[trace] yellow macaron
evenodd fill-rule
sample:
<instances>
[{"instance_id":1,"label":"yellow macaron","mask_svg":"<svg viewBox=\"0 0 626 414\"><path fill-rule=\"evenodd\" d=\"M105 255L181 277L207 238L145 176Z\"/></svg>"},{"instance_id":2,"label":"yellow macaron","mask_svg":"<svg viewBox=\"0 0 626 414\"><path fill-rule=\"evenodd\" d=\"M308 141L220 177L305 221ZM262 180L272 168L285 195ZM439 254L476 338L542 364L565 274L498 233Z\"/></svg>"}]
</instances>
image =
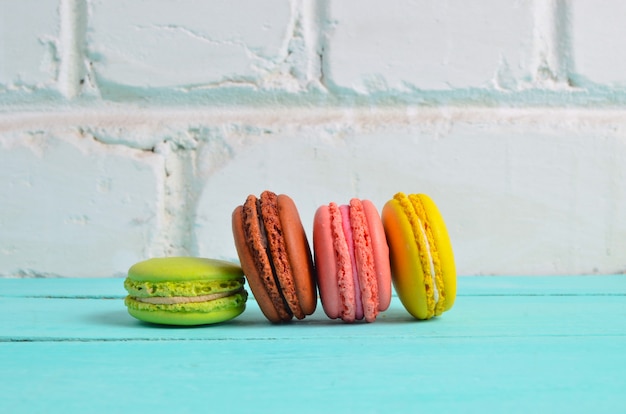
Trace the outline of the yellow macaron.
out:
<instances>
[{"instance_id":1,"label":"yellow macaron","mask_svg":"<svg viewBox=\"0 0 626 414\"><path fill-rule=\"evenodd\" d=\"M437 207L430 197L424 194L410 194L398 193L384 205L382 212L382 219L390 251L390 258L393 284L397 294L407 311L417 319L428 319L442 314L453 306L456 296L456 271L452 248L444 221Z\"/></svg>"}]
</instances>

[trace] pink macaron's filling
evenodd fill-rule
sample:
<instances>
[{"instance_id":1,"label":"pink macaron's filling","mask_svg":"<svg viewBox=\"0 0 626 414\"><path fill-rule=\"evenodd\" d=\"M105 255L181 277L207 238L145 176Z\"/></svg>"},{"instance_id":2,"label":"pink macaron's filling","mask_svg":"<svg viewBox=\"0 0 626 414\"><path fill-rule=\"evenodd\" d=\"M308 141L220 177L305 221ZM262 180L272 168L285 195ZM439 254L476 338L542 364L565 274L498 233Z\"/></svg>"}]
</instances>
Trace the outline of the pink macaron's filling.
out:
<instances>
[{"instance_id":1,"label":"pink macaron's filling","mask_svg":"<svg viewBox=\"0 0 626 414\"><path fill-rule=\"evenodd\" d=\"M354 285L355 309L355 318L359 320L363 319L364 313L361 295L361 288L356 260L353 234L351 225L350 214L350 206L346 205L341 205L339 209L341 213L342 225L343 230L348 246L352 270L352 276Z\"/></svg>"},{"instance_id":2,"label":"pink macaron's filling","mask_svg":"<svg viewBox=\"0 0 626 414\"><path fill-rule=\"evenodd\" d=\"M349 249L350 243L347 242L343 228L342 214L338 206L334 203L330 203L328 208L330 219L331 234L335 256L337 289L339 294L339 307L340 311L339 315L343 321L351 322L355 320L356 308L355 294L353 273Z\"/></svg>"},{"instance_id":3,"label":"pink macaron's filling","mask_svg":"<svg viewBox=\"0 0 626 414\"><path fill-rule=\"evenodd\" d=\"M391 300L391 272L389 258L389 250L384 229L377 210L371 201L367 200L361 200L362 207L369 234L369 238L371 245L372 257L377 285L378 311L384 311L389 307Z\"/></svg>"},{"instance_id":4,"label":"pink macaron's filling","mask_svg":"<svg viewBox=\"0 0 626 414\"><path fill-rule=\"evenodd\" d=\"M379 290L373 248L370 231L365 212L361 200L355 198L350 201L350 222L352 230L352 239L354 247L354 253L360 289L360 293L363 309L363 314L366 322L374 322L379 311Z\"/></svg>"}]
</instances>

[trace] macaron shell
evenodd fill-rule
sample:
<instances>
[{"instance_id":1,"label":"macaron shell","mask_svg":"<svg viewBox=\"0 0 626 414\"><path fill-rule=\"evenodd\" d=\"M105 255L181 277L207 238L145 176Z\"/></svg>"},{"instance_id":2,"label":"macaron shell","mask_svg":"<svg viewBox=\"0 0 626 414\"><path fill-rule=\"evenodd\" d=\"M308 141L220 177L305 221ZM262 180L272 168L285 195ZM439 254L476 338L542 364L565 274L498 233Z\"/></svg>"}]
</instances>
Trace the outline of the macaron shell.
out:
<instances>
[{"instance_id":1,"label":"macaron shell","mask_svg":"<svg viewBox=\"0 0 626 414\"><path fill-rule=\"evenodd\" d=\"M329 207L325 205L318 207L314 218L313 233L313 239L315 263L318 281L318 286L323 309L327 316L332 319L340 318L342 314L342 305L338 287L337 275L338 273L333 240Z\"/></svg>"},{"instance_id":2,"label":"macaron shell","mask_svg":"<svg viewBox=\"0 0 626 414\"><path fill-rule=\"evenodd\" d=\"M158 309L153 310L148 308L140 309L129 306L128 311L131 316L143 321L157 324L190 326L220 323L234 318L241 314L245 309L245 298L241 304L241 297L231 299L232 305L223 309L207 312L184 311L186 312L162 310Z\"/></svg>"},{"instance_id":3,"label":"macaron shell","mask_svg":"<svg viewBox=\"0 0 626 414\"><path fill-rule=\"evenodd\" d=\"M292 270L288 249L283 235L285 231L289 231L288 227L298 226L301 223L287 222L283 223L279 213L277 198L276 194L266 191L261 194L260 201L261 216L263 223L270 253L270 258L278 283L278 287L290 311L299 319L303 319L305 315L300 306L298 297L296 293L296 284ZM291 246L291 250L298 248L302 249L302 246Z\"/></svg>"},{"instance_id":4,"label":"macaron shell","mask_svg":"<svg viewBox=\"0 0 626 414\"><path fill-rule=\"evenodd\" d=\"M382 220L390 252L390 261L393 284L400 300L409 313L418 319L429 319L429 313L427 303L427 297L424 280L424 275L417 246L414 240L413 229L398 200L392 199L385 204L382 211Z\"/></svg>"},{"instance_id":5,"label":"macaron shell","mask_svg":"<svg viewBox=\"0 0 626 414\"><path fill-rule=\"evenodd\" d=\"M438 208L431 198L424 194L419 194L418 196L424 207L428 221L435 243L438 253L445 291L445 297L444 310L450 310L455 302L456 294L456 271L453 251L447 228Z\"/></svg>"},{"instance_id":6,"label":"macaron shell","mask_svg":"<svg viewBox=\"0 0 626 414\"><path fill-rule=\"evenodd\" d=\"M295 283L295 292L301 309L304 315L310 315L315 311L317 303L317 293L315 283L315 270L308 240L297 209L295 204L291 198L282 194L277 196L277 203L278 211L283 232L284 241L291 268L292 276Z\"/></svg>"},{"instance_id":7,"label":"macaron shell","mask_svg":"<svg viewBox=\"0 0 626 414\"><path fill-rule=\"evenodd\" d=\"M241 278L243 275L241 267L229 262L214 259L191 257L167 257L163 258L153 258L135 264L128 270L128 279L135 281L161 282L202 280L209 281L234 280Z\"/></svg>"},{"instance_id":8,"label":"macaron shell","mask_svg":"<svg viewBox=\"0 0 626 414\"><path fill-rule=\"evenodd\" d=\"M386 237L380 216L377 209L371 201L367 200L362 200L363 209L367 220L373 253L377 279L378 283L378 290L379 310L384 311L389 307L392 295L391 280L391 274L389 256L389 249Z\"/></svg>"},{"instance_id":9,"label":"macaron shell","mask_svg":"<svg viewBox=\"0 0 626 414\"><path fill-rule=\"evenodd\" d=\"M236 249L249 286L259 307L268 320L272 322L279 322L283 320L283 316L275 308L272 300L263 283L263 277L257 269L254 258L248 246L244 229L243 206L238 206L234 211L232 215L232 228Z\"/></svg>"}]
</instances>

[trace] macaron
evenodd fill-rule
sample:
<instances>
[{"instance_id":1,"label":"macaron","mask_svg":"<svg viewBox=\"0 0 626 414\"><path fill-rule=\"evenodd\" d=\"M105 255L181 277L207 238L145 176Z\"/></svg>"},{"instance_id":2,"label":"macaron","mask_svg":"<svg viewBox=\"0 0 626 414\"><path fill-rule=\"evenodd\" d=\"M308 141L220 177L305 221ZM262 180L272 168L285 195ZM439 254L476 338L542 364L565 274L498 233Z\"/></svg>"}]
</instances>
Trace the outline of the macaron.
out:
<instances>
[{"instance_id":1,"label":"macaron","mask_svg":"<svg viewBox=\"0 0 626 414\"><path fill-rule=\"evenodd\" d=\"M154 258L134 264L129 270L123 285L128 292L125 301L129 314L140 320L157 324L176 325L193 325L214 324L232 319L244 312L248 295L244 288L244 279L242 269L238 265L224 261L204 258L186 257L169 257L167 258Z\"/></svg>"},{"instance_id":2,"label":"macaron","mask_svg":"<svg viewBox=\"0 0 626 414\"><path fill-rule=\"evenodd\" d=\"M249 286L262 312L269 321L276 323L291 321L294 316L298 319L302 319L314 312L317 304L317 294L315 282L315 272L309 243L294 201L285 194L277 195L270 191L264 191L258 198L254 195L249 195L243 204L235 208L232 215L232 228L235 245L243 271L248 281Z\"/></svg>"},{"instance_id":3,"label":"macaron","mask_svg":"<svg viewBox=\"0 0 626 414\"><path fill-rule=\"evenodd\" d=\"M451 309L456 298L456 273L452 247L444 221L437 207L430 197L424 194L410 194L398 193L385 204L382 211L382 220L390 251L390 257L393 285L400 300L409 313L419 320L429 319Z\"/></svg>"},{"instance_id":4,"label":"macaron","mask_svg":"<svg viewBox=\"0 0 626 414\"><path fill-rule=\"evenodd\" d=\"M346 322L352 322L364 319L368 322L375 321L379 312L386 310L391 302L391 277L388 247L380 216L372 201L353 198L348 205L338 205L334 202L319 207L315 214L313 228L313 241L315 261L321 302L326 315L332 319L341 319Z\"/></svg>"}]
</instances>

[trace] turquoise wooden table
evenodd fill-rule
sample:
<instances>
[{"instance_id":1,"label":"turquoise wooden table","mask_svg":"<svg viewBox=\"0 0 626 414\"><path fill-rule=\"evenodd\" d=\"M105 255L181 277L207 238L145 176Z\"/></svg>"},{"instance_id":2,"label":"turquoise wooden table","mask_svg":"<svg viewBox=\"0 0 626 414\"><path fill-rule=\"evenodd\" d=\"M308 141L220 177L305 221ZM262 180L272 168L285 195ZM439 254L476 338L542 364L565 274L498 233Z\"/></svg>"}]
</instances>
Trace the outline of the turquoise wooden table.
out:
<instances>
[{"instance_id":1,"label":"turquoise wooden table","mask_svg":"<svg viewBox=\"0 0 626 414\"><path fill-rule=\"evenodd\" d=\"M414 321L394 297L391 308L374 323L349 325L327 319L320 308L309 320L278 326L268 324L252 300L243 316L227 324L192 328L172 328L147 325L129 317L123 304L122 279L0 279L0 413L75 412L217 412L350 412L535 412L626 412L626 275L573 277L460 277L456 306L441 318L425 322Z\"/></svg>"}]
</instances>

